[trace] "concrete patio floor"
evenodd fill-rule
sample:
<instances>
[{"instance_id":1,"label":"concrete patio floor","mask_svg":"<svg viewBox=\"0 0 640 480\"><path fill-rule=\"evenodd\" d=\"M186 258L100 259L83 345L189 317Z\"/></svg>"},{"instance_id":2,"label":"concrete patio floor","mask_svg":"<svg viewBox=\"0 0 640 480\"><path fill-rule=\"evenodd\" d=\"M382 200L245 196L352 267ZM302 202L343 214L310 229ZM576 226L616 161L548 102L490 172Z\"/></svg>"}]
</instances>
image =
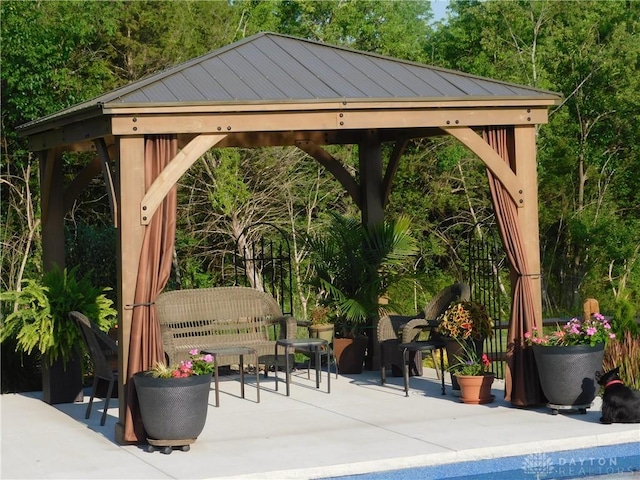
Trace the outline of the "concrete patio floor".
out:
<instances>
[{"instance_id":1,"label":"concrete patio floor","mask_svg":"<svg viewBox=\"0 0 640 480\"><path fill-rule=\"evenodd\" d=\"M285 396L284 383L275 393L273 373L267 378L261 377L261 403L255 403L254 377L247 376L246 399L241 399L237 374L221 378L220 408L214 407L214 393L212 389L206 427L189 452L175 451L169 455L147 452L143 446L120 446L113 440L117 409L110 409L106 425L101 427L99 423L104 401L96 400L90 420L84 418L88 394L83 403L50 406L41 401L41 392L0 395L1 425L1 478L6 479L108 479L305 479L388 471L430 465L450 465L453 478L456 465L462 462L640 442L640 424L599 425L600 399L584 414L550 415L548 408L528 409L515 408L502 400L503 384L499 380L494 383L495 402L485 405L465 405L453 396L447 382L447 394L442 397L435 370L425 369L424 377L412 377L410 397L405 397L401 378L388 378L389 384L381 387L378 372L332 377L330 394L326 393L326 372L320 390L316 390L313 379L307 380L306 370L296 370L290 398Z\"/></svg>"}]
</instances>

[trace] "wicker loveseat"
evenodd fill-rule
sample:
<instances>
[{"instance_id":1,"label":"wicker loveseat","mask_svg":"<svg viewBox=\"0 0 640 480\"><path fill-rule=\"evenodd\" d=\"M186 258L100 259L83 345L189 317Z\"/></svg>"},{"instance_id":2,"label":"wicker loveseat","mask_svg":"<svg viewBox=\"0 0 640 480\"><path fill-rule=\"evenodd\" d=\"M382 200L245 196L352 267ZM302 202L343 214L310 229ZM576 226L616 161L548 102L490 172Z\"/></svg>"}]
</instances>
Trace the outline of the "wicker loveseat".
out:
<instances>
[{"instance_id":1,"label":"wicker loveseat","mask_svg":"<svg viewBox=\"0 0 640 480\"><path fill-rule=\"evenodd\" d=\"M214 288L178 290L160 294L155 303L165 351L172 364L189 358L189 351L193 349L205 350L209 348L242 346L255 348L262 364L272 366L276 338L295 338L297 327L295 319L283 315L280 307L271 295L248 287L216 287ZM218 365L232 365L238 363L238 355L230 355L217 357Z\"/></svg>"}]
</instances>

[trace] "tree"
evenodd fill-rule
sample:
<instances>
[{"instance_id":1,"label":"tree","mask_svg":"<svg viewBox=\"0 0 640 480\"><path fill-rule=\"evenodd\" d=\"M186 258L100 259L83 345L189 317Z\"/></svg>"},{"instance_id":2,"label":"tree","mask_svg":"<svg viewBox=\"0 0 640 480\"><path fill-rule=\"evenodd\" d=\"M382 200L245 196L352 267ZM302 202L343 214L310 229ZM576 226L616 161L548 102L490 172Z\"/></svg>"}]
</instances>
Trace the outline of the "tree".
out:
<instances>
[{"instance_id":1,"label":"tree","mask_svg":"<svg viewBox=\"0 0 640 480\"><path fill-rule=\"evenodd\" d=\"M637 143L630 140L638 137L638 51L637 33L640 4L633 2L602 2L504 1L454 1L451 6L453 14L446 28L439 29L430 40L434 59L442 65L473 73L562 92L565 97L564 103L550 112L550 123L539 130L539 172L541 241L548 307L575 308L584 296L598 296L604 308L611 307L616 298L637 298L640 286L630 279L637 278L637 252L633 251L639 237L637 208L638 176L629 174L640 167ZM605 225L615 225L630 236L602 232ZM612 265L610 274L605 265Z\"/></svg>"}]
</instances>

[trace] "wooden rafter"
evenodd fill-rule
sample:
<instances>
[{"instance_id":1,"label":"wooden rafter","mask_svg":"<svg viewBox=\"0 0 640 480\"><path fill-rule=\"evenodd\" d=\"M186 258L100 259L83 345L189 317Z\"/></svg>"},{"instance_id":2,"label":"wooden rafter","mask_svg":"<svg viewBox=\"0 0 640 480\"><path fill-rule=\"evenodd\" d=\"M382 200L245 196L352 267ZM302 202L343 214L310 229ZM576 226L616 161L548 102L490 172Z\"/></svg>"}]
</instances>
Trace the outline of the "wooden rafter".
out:
<instances>
[{"instance_id":1,"label":"wooden rafter","mask_svg":"<svg viewBox=\"0 0 640 480\"><path fill-rule=\"evenodd\" d=\"M177 154L158 176L143 197L140 207L140 217L142 225L148 225L154 213L167 194L176 184L182 175L207 151L225 138L226 134L201 134L196 137Z\"/></svg>"}]
</instances>

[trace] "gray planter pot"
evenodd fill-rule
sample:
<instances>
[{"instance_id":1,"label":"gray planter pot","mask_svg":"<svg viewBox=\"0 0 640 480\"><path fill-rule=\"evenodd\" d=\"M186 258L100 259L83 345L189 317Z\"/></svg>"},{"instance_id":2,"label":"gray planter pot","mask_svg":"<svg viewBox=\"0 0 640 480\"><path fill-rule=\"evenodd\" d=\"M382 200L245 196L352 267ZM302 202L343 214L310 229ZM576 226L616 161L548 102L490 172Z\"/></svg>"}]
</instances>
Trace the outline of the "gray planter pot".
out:
<instances>
[{"instance_id":1,"label":"gray planter pot","mask_svg":"<svg viewBox=\"0 0 640 480\"><path fill-rule=\"evenodd\" d=\"M143 424L149 440L156 440L169 441L165 444L185 445L195 440L204 428L208 407L208 400L212 375L199 375L182 378L155 378L143 371L133 376L139 403Z\"/></svg>"},{"instance_id":2,"label":"gray planter pot","mask_svg":"<svg viewBox=\"0 0 640 480\"><path fill-rule=\"evenodd\" d=\"M599 388L595 380L595 373L602 369L604 350L604 344L599 344L593 347L589 345L559 346L547 346L533 345L533 350L538 370L541 386L551 408L557 413L557 409L579 409L583 414L591 404L597 394Z\"/></svg>"}]
</instances>

